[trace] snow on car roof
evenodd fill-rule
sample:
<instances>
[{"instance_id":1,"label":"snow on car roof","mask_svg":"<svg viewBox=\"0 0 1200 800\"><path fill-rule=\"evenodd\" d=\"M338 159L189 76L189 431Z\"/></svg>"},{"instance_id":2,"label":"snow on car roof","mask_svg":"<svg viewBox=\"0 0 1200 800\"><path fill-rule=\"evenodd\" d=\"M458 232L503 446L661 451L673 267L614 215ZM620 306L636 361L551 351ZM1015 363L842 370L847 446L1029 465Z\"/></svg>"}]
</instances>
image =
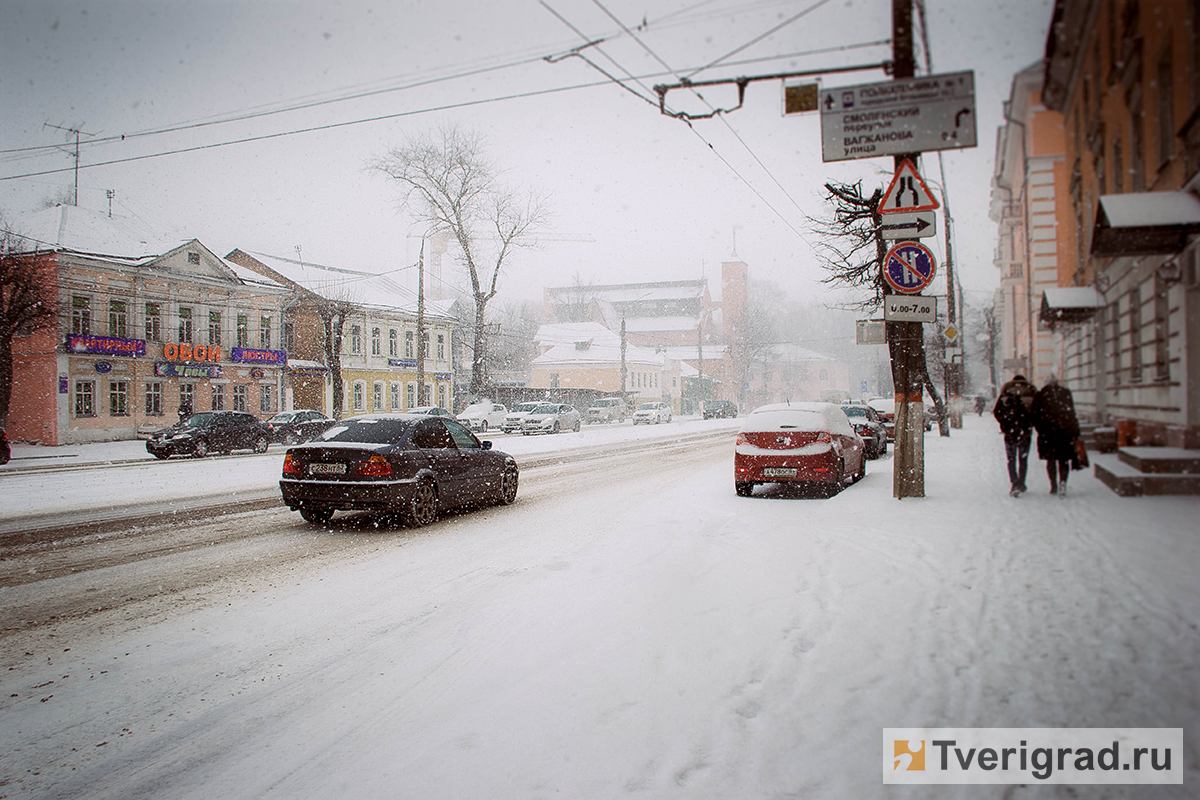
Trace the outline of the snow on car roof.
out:
<instances>
[{"instance_id":1,"label":"snow on car roof","mask_svg":"<svg viewBox=\"0 0 1200 800\"><path fill-rule=\"evenodd\" d=\"M837 406L829 403L809 402L771 404L757 408L747 417L740 430L744 432L760 432L777 430L784 428L808 432L828 431L849 436L855 435L846 414Z\"/></svg>"}]
</instances>

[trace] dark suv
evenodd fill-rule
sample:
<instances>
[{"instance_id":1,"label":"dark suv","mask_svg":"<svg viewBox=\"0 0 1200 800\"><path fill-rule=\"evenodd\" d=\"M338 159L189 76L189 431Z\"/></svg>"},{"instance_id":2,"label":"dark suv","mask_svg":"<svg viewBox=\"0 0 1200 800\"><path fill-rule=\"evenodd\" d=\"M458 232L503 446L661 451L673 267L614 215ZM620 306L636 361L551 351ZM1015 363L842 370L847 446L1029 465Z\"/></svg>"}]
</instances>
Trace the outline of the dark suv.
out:
<instances>
[{"instance_id":1,"label":"dark suv","mask_svg":"<svg viewBox=\"0 0 1200 800\"><path fill-rule=\"evenodd\" d=\"M319 436L330 427L335 424L334 420L315 410L298 410L286 412L280 412L266 422L271 432L271 441L287 444L295 444L309 441Z\"/></svg>"},{"instance_id":2,"label":"dark suv","mask_svg":"<svg viewBox=\"0 0 1200 800\"><path fill-rule=\"evenodd\" d=\"M232 411L215 411L198 413L175 425L155 432L146 444L148 452L161 460L174 455L191 455L197 457L204 457L211 453L229 453L236 449L251 450L256 453L266 453L270 442L271 431L267 425L249 413Z\"/></svg>"},{"instance_id":3,"label":"dark suv","mask_svg":"<svg viewBox=\"0 0 1200 800\"><path fill-rule=\"evenodd\" d=\"M714 400L710 401L706 401L703 406L703 419L724 418L736 418L738 414L737 407L732 401L724 400Z\"/></svg>"}]
</instances>

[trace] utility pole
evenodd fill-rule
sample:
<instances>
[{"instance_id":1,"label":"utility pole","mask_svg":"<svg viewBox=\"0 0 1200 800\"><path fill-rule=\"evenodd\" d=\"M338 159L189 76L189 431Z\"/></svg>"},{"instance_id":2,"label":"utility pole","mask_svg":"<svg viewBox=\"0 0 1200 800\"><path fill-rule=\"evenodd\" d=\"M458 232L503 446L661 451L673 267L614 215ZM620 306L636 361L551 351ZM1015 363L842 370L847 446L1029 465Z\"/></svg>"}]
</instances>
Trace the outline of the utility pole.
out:
<instances>
[{"instance_id":1,"label":"utility pole","mask_svg":"<svg viewBox=\"0 0 1200 800\"><path fill-rule=\"evenodd\" d=\"M67 128L47 123L44 124L47 126L74 135L75 141L73 154L74 166L74 191L72 205L78 206L78 193L80 154L80 138L81 134L92 136L95 134L82 132L80 127L75 127Z\"/></svg>"},{"instance_id":2,"label":"utility pole","mask_svg":"<svg viewBox=\"0 0 1200 800\"><path fill-rule=\"evenodd\" d=\"M424 279L424 253L426 237L422 236L418 265L418 295L417 318L417 402L418 406L429 405L426 401L425 382L425 338Z\"/></svg>"},{"instance_id":3,"label":"utility pole","mask_svg":"<svg viewBox=\"0 0 1200 800\"><path fill-rule=\"evenodd\" d=\"M896 498L924 496L923 438L924 432L923 381L925 366L921 362L924 351L922 322L887 322L886 326L888 343L891 359L895 398L894 436L895 442L893 493ZM913 50L912 0L892 0L893 44L893 79L902 80L914 77L915 69ZM894 155L895 170L899 171L906 158L915 164L920 153ZM888 284L884 281L884 291L890 293Z\"/></svg>"},{"instance_id":4,"label":"utility pole","mask_svg":"<svg viewBox=\"0 0 1200 800\"><path fill-rule=\"evenodd\" d=\"M704 375L703 370L704 366L703 353L702 323L703 319L703 309L701 309L701 315L698 321L697 329L698 339L698 402L697 411L702 417L704 410Z\"/></svg>"},{"instance_id":5,"label":"utility pole","mask_svg":"<svg viewBox=\"0 0 1200 800\"><path fill-rule=\"evenodd\" d=\"M623 312L621 320L620 333L620 374L622 399L627 402L625 396L627 389L627 372L626 355L627 341L625 316Z\"/></svg>"}]
</instances>

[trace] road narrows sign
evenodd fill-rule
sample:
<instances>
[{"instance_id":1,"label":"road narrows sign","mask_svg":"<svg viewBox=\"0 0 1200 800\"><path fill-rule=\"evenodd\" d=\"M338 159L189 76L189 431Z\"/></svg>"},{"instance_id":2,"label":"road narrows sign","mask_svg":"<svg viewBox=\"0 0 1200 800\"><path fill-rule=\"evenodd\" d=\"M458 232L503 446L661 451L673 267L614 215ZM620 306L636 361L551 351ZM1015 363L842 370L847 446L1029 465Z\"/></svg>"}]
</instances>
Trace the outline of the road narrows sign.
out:
<instances>
[{"instance_id":1,"label":"road narrows sign","mask_svg":"<svg viewBox=\"0 0 1200 800\"><path fill-rule=\"evenodd\" d=\"M886 281L895 290L903 294L916 294L931 284L936 270L936 262L933 253L925 246L917 242L900 242L892 247L887 253L884 259L883 274Z\"/></svg>"},{"instance_id":2,"label":"road narrows sign","mask_svg":"<svg viewBox=\"0 0 1200 800\"><path fill-rule=\"evenodd\" d=\"M917 171L911 160L905 158L897 170L880 203L879 213L884 215L936 210L940 205Z\"/></svg>"}]
</instances>

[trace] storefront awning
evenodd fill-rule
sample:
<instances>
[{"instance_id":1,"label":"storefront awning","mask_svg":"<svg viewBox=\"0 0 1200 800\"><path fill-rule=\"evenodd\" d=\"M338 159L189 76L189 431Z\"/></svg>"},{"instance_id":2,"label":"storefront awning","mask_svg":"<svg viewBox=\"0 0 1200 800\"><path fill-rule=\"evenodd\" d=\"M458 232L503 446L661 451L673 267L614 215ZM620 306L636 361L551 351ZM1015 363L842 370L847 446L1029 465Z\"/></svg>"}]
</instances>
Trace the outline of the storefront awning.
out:
<instances>
[{"instance_id":1,"label":"storefront awning","mask_svg":"<svg viewBox=\"0 0 1200 800\"><path fill-rule=\"evenodd\" d=\"M1102 299L1094 287L1070 287L1048 288L1043 293L1040 314L1041 321L1051 327L1063 323L1077 324L1089 319L1102 304Z\"/></svg>"},{"instance_id":2,"label":"storefront awning","mask_svg":"<svg viewBox=\"0 0 1200 800\"><path fill-rule=\"evenodd\" d=\"M1189 235L1200 232L1200 200L1190 193L1178 191L1107 195L1100 197L1092 240L1092 255L1100 257L1130 256L1178 253L1184 249Z\"/></svg>"}]
</instances>

